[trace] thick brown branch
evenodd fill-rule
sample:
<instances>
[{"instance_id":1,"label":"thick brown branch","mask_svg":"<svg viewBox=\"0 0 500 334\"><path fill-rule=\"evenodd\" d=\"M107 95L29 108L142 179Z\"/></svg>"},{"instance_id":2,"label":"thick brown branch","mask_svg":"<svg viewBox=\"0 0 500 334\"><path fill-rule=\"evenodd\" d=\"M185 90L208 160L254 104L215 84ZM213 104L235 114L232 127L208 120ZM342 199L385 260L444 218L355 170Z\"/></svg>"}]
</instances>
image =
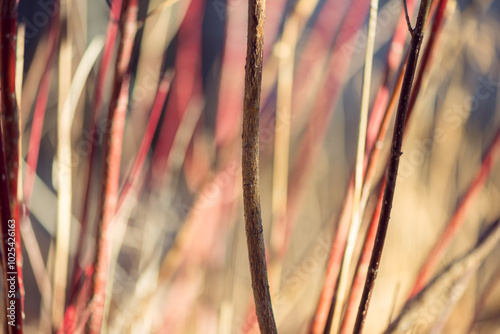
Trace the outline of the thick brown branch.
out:
<instances>
[{"instance_id":1,"label":"thick brown branch","mask_svg":"<svg viewBox=\"0 0 500 334\"><path fill-rule=\"evenodd\" d=\"M262 333L277 333L273 314L268 281L263 232L260 204L259 181L259 119L263 49L265 0L249 0L248 21L247 54L245 73L245 89L242 146L243 150L242 163L244 210L248 250L253 291L259 325Z\"/></svg>"}]
</instances>

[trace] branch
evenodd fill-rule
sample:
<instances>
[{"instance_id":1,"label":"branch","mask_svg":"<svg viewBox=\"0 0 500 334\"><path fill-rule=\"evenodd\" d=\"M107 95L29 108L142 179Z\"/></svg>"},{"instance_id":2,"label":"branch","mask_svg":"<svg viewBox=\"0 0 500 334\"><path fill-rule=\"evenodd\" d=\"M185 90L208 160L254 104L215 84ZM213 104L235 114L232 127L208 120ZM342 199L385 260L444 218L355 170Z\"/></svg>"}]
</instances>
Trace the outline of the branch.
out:
<instances>
[{"instance_id":1,"label":"branch","mask_svg":"<svg viewBox=\"0 0 500 334\"><path fill-rule=\"evenodd\" d=\"M261 332L265 334L277 332L276 326L273 314L268 281L260 203L259 180L259 120L263 49L265 0L249 0L248 19L247 54L245 72L245 89L242 146L243 153L242 158L243 193L245 222L251 277L257 316Z\"/></svg>"},{"instance_id":2,"label":"branch","mask_svg":"<svg viewBox=\"0 0 500 334\"><path fill-rule=\"evenodd\" d=\"M2 257L4 296L8 313L4 321L6 333L23 333L23 305L24 291L22 271L22 256L19 224L20 224L17 186L18 180L19 156L19 125L15 89L16 58L17 18L17 8L15 0L0 1L0 69L1 103L0 116L1 120L0 141L0 181L1 185L0 192L0 209L1 213L0 230Z\"/></svg>"},{"instance_id":3,"label":"branch","mask_svg":"<svg viewBox=\"0 0 500 334\"><path fill-rule=\"evenodd\" d=\"M407 3L407 1L405 0L403 0L404 9L405 13L405 17L408 28L409 31L412 36L414 32L414 28L412 28L411 23L408 12Z\"/></svg>"},{"instance_id":4,"label":"branch","mask_svg":"<svg viewBox=\"0 0 500 334\"><path fill-rule=\"evenodd\" d=\"M131 79L130 68L130 62L136 31L138 0L124 0L122 4L122 13L119 24L120 38L115 70L111 100L112 101L107 118L107 130L104 145L105 155L103 177L99 207L99 213L97 231L96 253L92 278L92 301L95 306L89 321L89 327L90 333L100 333L102 328L104 307L107 293L107 285L111 244L111 223L117 208L121 156L122 150L123 134L128 103L128 96Z\"/></svg>"},{"instance_id":5,"label":"branch","mask_svg":"<svg viewBox=\"0 0 500 334\"><path fill-rule=\"evenodd\" d=\"M364 324L379 267L381 257L389 222L390 215L394 195L401 152L404 129L412 85L424 32L430 6L431 0L422 0L417 19L416 27L411 32L411 46L409 54L398 107L393 135L390 160L387 172L387 181L385 189L382 209L376 238L362 297L359 307L354 329L354 333L361 333L363 329Z\"/></svg>"}]
</instances>

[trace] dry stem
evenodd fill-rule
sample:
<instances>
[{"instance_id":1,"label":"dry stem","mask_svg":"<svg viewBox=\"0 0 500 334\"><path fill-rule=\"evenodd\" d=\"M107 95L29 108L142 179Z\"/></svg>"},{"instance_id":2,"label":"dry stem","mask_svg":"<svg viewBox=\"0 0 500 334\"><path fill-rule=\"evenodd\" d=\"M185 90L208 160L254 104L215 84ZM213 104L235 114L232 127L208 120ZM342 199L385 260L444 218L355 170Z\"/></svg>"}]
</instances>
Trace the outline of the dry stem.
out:
<instances>
[{"instance_id":1,"label":"dry stem","mask_svg":"<svg viewBox=\"0 0 500 334\"><path fill-rule=\"evenodd\" d=\"M259 120L263 49L265 0L249 0L248 18L247 61L245 71L245 87L242 147L243 151L242 160L243 188L245 223L253 292L260 329L262 333L277 333L273 314L268 281L260 203L259 180Z\"/></svg>"},{"instance_id":2,"label":"dry stem","mask_svg":"<svg viewBox=\"0 0 500 334\"><path fill-rule=\"evenodd\" d=\"M387 178L378 230L363 293L359 307L356 321L354 329L354 333L361 333L362 331L379 267L389 221L395 189L400 158L406 117L411 90L419 53L422 41L431 1L429 0L423 0L421 3L415 28L410 31L411 35L411 48L409 54L398 107L393 135L390 160L387 172Z\"/></svg>"}]
</instances>

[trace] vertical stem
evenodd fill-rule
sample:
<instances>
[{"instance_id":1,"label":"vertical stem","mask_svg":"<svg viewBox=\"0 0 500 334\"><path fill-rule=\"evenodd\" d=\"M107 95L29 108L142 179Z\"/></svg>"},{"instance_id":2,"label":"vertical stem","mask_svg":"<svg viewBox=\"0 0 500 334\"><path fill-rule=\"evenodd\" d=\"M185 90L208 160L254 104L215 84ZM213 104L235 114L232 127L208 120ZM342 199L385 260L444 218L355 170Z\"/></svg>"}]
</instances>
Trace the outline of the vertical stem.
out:
<instances>
[{"instance_id":1,"label":"vertical stem","mask_svg":"<svg viewBox=\"0 0 500 334\"><path fill-rule=\"evenodd\" d=\"M17 20L16 1L10 0L0 1L0 12L1 24L0 28L1 32L0 37L1 58L0 62L1 76L1 119L3 130L3 137L5 148L6 165L9 172L7 176L9 185L11 209L14 209L14 204L16 204L17 192L17 175L19 163L18 161L19 125L17 108L15 90L16 38Z\"/></svg>"},{"instance_id":2,"label":"vertical stem","mask_svg":"<svg viewBox=\"0 0 500 334\"><path fill-rule=\"evenodd\" d=\"M100 67L97 77L94 99L92 109L92 116L91 120L92 124L91 137L92 135L91 148L87 165L87 183L84 190L84 199L82 216L81 220L82 226L82 232L79 239L77 250L77 255L76 259L79 259L84 237L86 232L86 228L88 209L87 210L90 194L90 187L93 163L95 159L95 147L101 141L95 137L100 138L101 134L97 132L97 127L96 123L99 116L102 105L103 97L103 92L106 91L106 87L105 83L107 76L111 70L111 62L116 43L118 31L118 23L121 18L121 14L122 0L117 0L112 2L109 21L107 29L105 46ZM76 276L74 272L72 276Z\"/></svg>"},{"instance_id":3,"label":"vertical stem","mask_svg":"<svg viewBox=\"0 0 500 334\"><path fill-rule=\"evenodd\" d=\"M111 241L111 222L116 213L123 137L125 119L128 103L128 95L131 79L129 67L137 24L138 0L123 0L122 14L126 12L126 15L122 15L119 22L120 40L114 77L110 108L107 119L107 127L109 131L105 134L104 151L105 152L103 177L97 230L97 237L96 254L92 279L93 311L90 320L90 333L100 333L102 328L103 316L107 287Z\"/></svg>"},{"instance_id":4,"label":"vertical stem","mask_svg":"<svg viewBox=\"0 0 500 334\"><path fill-rule=\"evenodd\" d=\"M277 332L273 314L268 281L262 221L260 203L259 180L259 120L263 49L265 0L249 0L248 15L247 57L245 71L245 86L242 145L242 162L243 189L245 224L252 284L257 316L261 332L265 334Z\"/></svg>"},{"instance_id":5,"label":"vertical stem","mask_svg":"<svg viewBox=\"0 0 500 334\"><path fill-rule=\"evenodd\" d=\"M286 232L286 224L278 223L278 219L286 220L287 193L289 172L288 167L289 162L290 140L290 124L292 104L294 63L295 59L295 51L298 37L299 27L299 20L294 15L286 21L282 37L280 41L281 45L278 68L276 112L273 169L272 204L272 216L271 249L279 253L284 249L284 245ZM278 275L277 281L282 278ZM285 254L279 254L281 257Z\"/></svg>"},{"instance_id":6,"label":"vertical stem","mask_svg":"<svg viewBox=\"0 0 500 334\"><path fill-rule=\"evenodd\" d=\"M23 333L23 303L24 291L22 275L22 266L19 211L17 197L19 158L19 126L15 87L16 65L17 12L16 0L2 0L0 4L0 51L1 103L0 116L1 120L0 139L0 196L1 200L0 204L1 218L0 226L2 255L4 295L7 311L12 306L14 319L4 317L5 333ZM8 315L12 314L10 310Z\"/></svg>"},{"instance_id":7,"label":"vertical stem","mask_svg":"<svg viewBox=\"0 0 500 334\"><path fill-rule=\"evenodd\" d=\"M57 225L53 285L52 314L52 323L56 328L62 322L66 297L67 274L70 237L70 230L72 211L72 173L71 128L65 121L69 118L65 113L64 106L68 93L72 77L72 56L71 35L68 23L71 9L71 0L66 0L60 2L60 20L62 36L59 52L59 62L58 101L58 119L57 134L58 138L57 151L57 178L58 182L57 197L58 202L57 207Z\"/></svg>"},{"instance_id":8,"label":"vertical stem","mask_svg":"<svg viewBox=\"0 0 500 334\"><path fill-rule=\"evenodd\" d=\"M96 146L101 143L101 138L104 134L97 130L97 123L102 105L103 97L103 93L106 89L105 81L111 71L111 61L114 53L118 31L118 23L121 19L122 0L113 0L111 7L110 16L106 35L106 39L101 62L95 86L95 94L92 108L91 125L91 138L89 157L86 162L86 170L85 174L86 182L83 191L84 196L82 208L80 232L76 248L75 263L72 272L71 280L72 288L69 298L71 304L76 298L78 287L78 279L83 271L80 267L79 261L83 252L83 247L88 228L88 210L91 192L91 181L94 163L96 156Z\"/></svg>"},{"instance_id":9,"label":"vertical stem","mask_svg":"<svg viewBox=\"0 0 500 334\"><path fill-rule=\"evenodd\" d=\"M377 234L361 301L359 307L354 329L354 333L360 333L362 332L375 282L378 272L389 221L395 189L400 158L405 125L412 84L417 64L418 57L430 6L431 0L422 0L417 19L416 27L410 31L411 35L411 46L408 58L396 117L396 121L393 134L391 152L382 207Z\"/></svg>"},{"instance_id":10,"label":"vertical stem","mask_svg":"<svg viewBox=\"0 0 500 334\"><path fill-rule=\"evenodd\" d=\"M353 201L351 216L351 223L347 239L339 277L337 296L333 305L333 316L330 331L332 333L336 333L340 325L349 274L349 270L361 224L363 209L360 209L361 192L363 183L364 160L367 126L371 79L375 37L377 22L378 0L371 0L368 30L368 34L366 47L364 72L362 90L362 98L360 110L360 115L358 136L357 153L355 171Z\"/></svg>"},{"instance_id":11,"label":"vertical stem","mask_svg":"<svg viewBox=\"0 0 500 334\"><path fill-rule=\"evenodd\" d=\"M14 273L16 269L9 257L12 253L12 238L9 238L9 234L12 230L13 217L9 202L9 190L6 176L7 172L3 137L1 137L2 133L2 129L0 126L0 206L1 220L0 224L1 234L2 270L4 293L5 308L7 315L7 321L4 320L4 329L5 333L22 333L22 317L21 300L16 296L20 296L19 291L19 283L17 277ZM14 306L11 312L12 305Z\"/></svg>"}]
</instances>

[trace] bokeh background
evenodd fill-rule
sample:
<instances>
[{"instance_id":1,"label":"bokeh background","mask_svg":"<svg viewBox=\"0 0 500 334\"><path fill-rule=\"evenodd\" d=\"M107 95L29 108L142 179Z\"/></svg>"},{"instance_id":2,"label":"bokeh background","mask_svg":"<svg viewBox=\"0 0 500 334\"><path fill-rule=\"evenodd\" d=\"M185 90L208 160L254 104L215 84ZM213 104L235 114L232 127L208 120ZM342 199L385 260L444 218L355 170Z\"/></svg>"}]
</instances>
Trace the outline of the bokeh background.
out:
<instances>
[{"instance_id":1,"label":"bokeh background","mask_svg":"<svg viewBox=\"0 0 500 334\"><path fill-rule=\"evenodd\" d=\"M241 190L241 132L246 48L247 2L243 0L145 0L138 3L132 52L129 57L129 86L121 157L119 203L111 228L109 280L103 333L258 333L253 304L244 226ZM261 110L260 165L261 202L271 290L279 333L317 332L318 305L323 296L332 259L342 253L342 220L350 222L349 189L355 166L370 1L364 0L276 0L267 2ZM95 254L97 218L102 186L106 119L110 107L117 45L111 48L110 64L103 66L103 52L117 18L110 17L111 4L103 0L20 0L18 11L18 96L22 141L23 244L26 333L54 333L76 304L80 325L88 316L89 308L77 297L88 294ZM420 269L452 217L458 213L462 219L432 275L454 260L479 247L482 236L500 217L500 170L494 153L488 169L483 166L490 149L498 151L500 62L500 2L490 0L434 1L420 59L429 44L429 35L435 38L428 60L416 70L423 75L407 128L391 219L379 273L365 327L366 333L380 333L400 314ZM372 147L380 148L380 156L373 161L374 171L352 260L343 270L349 272L342 332L351 332L358 299L346 306L361 250L380 195L378 182L385 170L398 92L398 82L410 40L400 0L379 1L372 72L366 160ZM470 268L465 291L440 310L435 331L449 333L500 333L499 247L495 248ZM387 134L374 143L384 114L390 122ZM418 1L407 0L411 23L415 23ZM61 161L58 150L69 146L71 154ZM56 252L56 239L67 239L67 246ZM473 183L478 171L483 171L479 184ZM463 198L470 198L464 210Z\"/></svg>"}]
</instances>

